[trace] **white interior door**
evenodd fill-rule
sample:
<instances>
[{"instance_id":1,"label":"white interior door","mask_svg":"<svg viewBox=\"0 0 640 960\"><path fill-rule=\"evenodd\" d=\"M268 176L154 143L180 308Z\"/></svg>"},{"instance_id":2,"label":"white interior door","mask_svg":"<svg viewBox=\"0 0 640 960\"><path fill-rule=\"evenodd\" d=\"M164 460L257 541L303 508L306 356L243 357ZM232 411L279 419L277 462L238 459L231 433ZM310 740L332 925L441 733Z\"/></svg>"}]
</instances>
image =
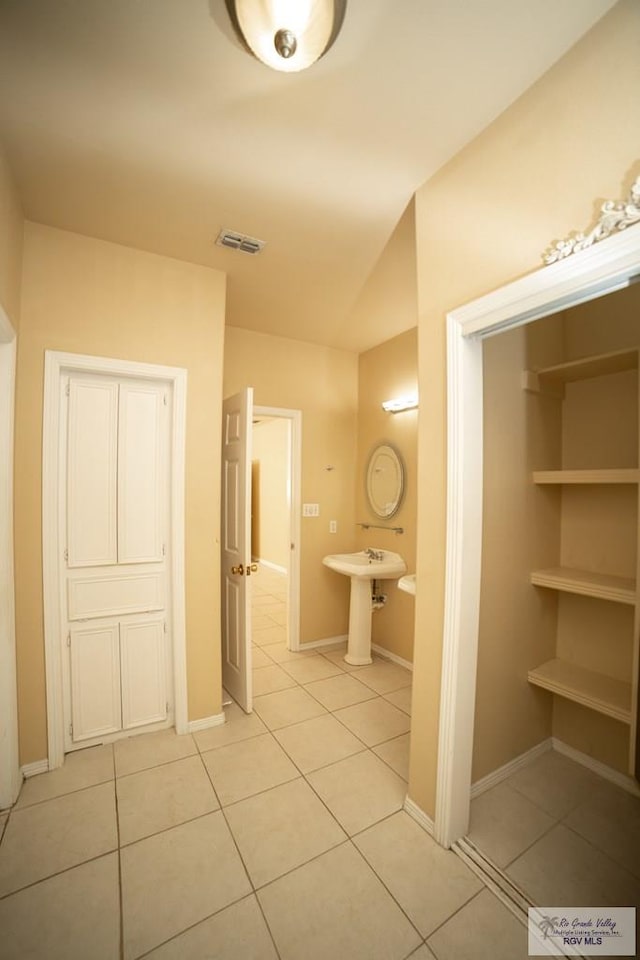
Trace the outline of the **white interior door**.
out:
<instances>
[{"instance_id":1,"label":"white interior door","mask_svg":"<svg viewBox=\"0 0 640 960\"><path fill-rule=\"evenodd\" d=\"M251 571L250 514L251 492L251 436L253 409L253 388L247 387L238 394L225 400L223 406L222 455L222 498L221 603L222 625L222 670L223 686L247 713L252 711L250 598L247 581Z\"/></svg>"}]
</instances>

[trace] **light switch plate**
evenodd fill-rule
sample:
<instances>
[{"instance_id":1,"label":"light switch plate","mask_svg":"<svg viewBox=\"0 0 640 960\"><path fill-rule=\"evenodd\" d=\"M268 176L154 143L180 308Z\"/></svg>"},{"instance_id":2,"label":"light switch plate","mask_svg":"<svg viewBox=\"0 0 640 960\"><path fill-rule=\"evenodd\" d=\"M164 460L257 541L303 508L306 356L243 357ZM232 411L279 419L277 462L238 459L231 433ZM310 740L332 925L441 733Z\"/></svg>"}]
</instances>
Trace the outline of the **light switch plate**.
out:
<instances>
[{"instance_id":1,"label":"light switch plate","mask_svg":"<svg viewBox=\"0 0 640 960\"><path fill-rule=\"evenodd\" d=\"M319 517L320 511L319 504L315 503L303 503L302 516L305 517Z\"/></svg>"}]
</instances>

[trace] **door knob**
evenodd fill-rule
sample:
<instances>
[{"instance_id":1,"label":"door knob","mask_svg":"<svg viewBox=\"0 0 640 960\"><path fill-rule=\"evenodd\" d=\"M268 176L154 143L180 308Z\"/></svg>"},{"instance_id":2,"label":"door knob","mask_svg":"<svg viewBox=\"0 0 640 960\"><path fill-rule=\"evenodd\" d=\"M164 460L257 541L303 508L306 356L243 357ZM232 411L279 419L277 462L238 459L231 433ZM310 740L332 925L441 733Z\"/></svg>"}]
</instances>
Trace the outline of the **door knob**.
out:
<instances>
[{"instance_id":1,"label":"door knob","mask_svg":"<svg viewBox=\"0 0 640 960\"><path fill-rule=\"evenodd\" d=\"M244 567L242 563L240 563L240 564L236 566L232 566L231 570L232 574L239 575L243 575L244 571Z\"/></svg>"},{"instance_id":2,"label":"door knob","mask_svg":"<svg viewBox=\"0 0 640 960\"><path fill-rule=\"evenodd\" d=\"M256 563L252 563L247 565L246 572L246 576L250 576L253 571L254 573L258 571L258 564Z\"/></svg>"}]
</instances>

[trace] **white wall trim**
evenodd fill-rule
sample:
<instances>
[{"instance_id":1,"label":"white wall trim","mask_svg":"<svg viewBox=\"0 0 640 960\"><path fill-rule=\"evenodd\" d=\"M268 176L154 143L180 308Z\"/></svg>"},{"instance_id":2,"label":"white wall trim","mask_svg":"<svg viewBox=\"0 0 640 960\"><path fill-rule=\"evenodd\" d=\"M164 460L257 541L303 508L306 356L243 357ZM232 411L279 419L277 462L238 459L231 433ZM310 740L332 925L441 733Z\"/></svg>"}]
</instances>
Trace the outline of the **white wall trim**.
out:
<instances>
[{"instance_id":1,"label":"white wall trim","mask_svg":"<svg viewBox=\"0 0 640 960\"><path fill-rule=\"evenodd\" d=\"M290 563L288 572L289 580L288 613L288 645L290 650L295 651L300 650L300 587L302 484L302 411L294 409L254 405L254 415L288 419L291 425L290 470L290 533L293 546L290 552Z\"/></svg>"},{"instance_id":2,"label":"white wall trim","mask_svg":"<svg viewBox=\"0 0 640 960\"><path fill-rule=\"evenodd\" d=\"M188 726L188 732L193 733L204 730L223 725L225 724L226 720L224 712L197 720L189 721Z\"/></svg>"},{"instance_id":3,"label":"white wall trim","mask_svg":"<svg viewBox=\"0 0 640 960\"><path fill-rule=\"evenodd\" d=\"M348 635L347 634L321 639L300 644L298 648L299 651L336 646L347 643L348 639Z\"/></svg>"},{"instance_id":4,"label":"white wall trim","mask_svg":"<svg viewBox=\"0 0 640 960\"><path fill-rule=\"evenodd\" d=\"M543 268L451 312L447 317L447 418L448 424L446 577L436 799L435 837L446 848L466 834L469 820L479 613L482 506L482 339L627 286L631 278L640 274L640 227L632 228L555 264Z\"/></svg>"},{"instance_id":5,"label":"white wall trim","mask_svg":"<svg viewBox=\"0 0 640 960\"><path fill-rule=\"evenodd\" d=\"M378 644L371 643L371 649L382 657L412 672L413 672L413 663L386 649Z\"/></svg>"},{"instance_id":6,"label":"white wall trim","mask_svg":"<svg viewBox=\"0 0 640 960\"><path fill-rule=\"evenodd\" d=\"M11 806L17 798L22 782L19 766L15 616L14 535L13 525L14 507L14 442L16 355L16 336L8 316L0 304L0 810Z\"/></svg>"},{"instance_id":7,"label":"white wall trim","mask_svg":"<svg viewBox=\"0 0 640 960\"><path fill-rule=\"evenodd\" d=\"M184 499L187 373L185 369L145 363L51 351L45 351L44 409L43 418L43 569L48 755L49 770L63 765L64 753L62 662L60 637L62 610L60 591L60 561L65 547L59 522L60 450L60 406L62 377L66 372L81 372L168 382L172 385L171 488L170 514L171 518L171 624L173 645L174 701L175 728L178 734L186 733L188 728L187 697L184 554Z\"/></svg>"},{"instance_id":8,"label":"white wall trim","mask_svg":"<svg viewBox=\"0 0 640 960\"><path fill-rule=\"evenodd\" d=\"M20 772L25 779L44 773L48 772L49 768L49 762L46 758L42 760L36 761L22 766Z\"/></svg>"},{"instance_id":9,"label":"white wall trim","mask_svg":"<svg viewBox=\"0 0 640 960\"><path fill-rule=\"evenodd\" d=\"M634 779L614 769L565 743L557 738L552 738L553 749L580 764L595 773L599 776L618 786L636 797L640 797L640 784Z\"/></svg>"},{"instance_id":10,"label":"white wall trim","mask_svg":"<svg viewBox=\"0 0 640 960\"><path fill-rule=\"evenodd\" d=\"M286 567L282 566L266 560L262 558L256 558L252 557L251 559L265 567L283 575L286 575L288 572Z\"/></svg>"},{"instance_id":11,"label":"white wall trim","mask_svg":"<svg viewBox=\"0 0 640 960\"><path fill-rule=\"evenodd\" d=\"M412 800L407 796L404 802L403 808L407 814L425 830L430 836L434 836L434 821Z\"/></svg>"},{"instance_id":12,"label":"white wall trim","mask_svg":"<svg viewBox=\"0 0 640 960\"><path fill-rule=\"evenodd\" d=\"M550 751L553 745L552 739L548 738L522 754L472 784L471 791L471 800L497 785L538 757Z\"/></svg>"}]
</instances>

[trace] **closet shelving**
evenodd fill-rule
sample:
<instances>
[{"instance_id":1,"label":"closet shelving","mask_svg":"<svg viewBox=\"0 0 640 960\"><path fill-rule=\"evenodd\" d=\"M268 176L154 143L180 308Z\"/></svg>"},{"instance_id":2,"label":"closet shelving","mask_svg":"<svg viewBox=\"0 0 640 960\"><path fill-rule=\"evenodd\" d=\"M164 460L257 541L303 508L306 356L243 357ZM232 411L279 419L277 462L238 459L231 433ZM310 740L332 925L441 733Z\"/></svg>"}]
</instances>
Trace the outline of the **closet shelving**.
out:
<instances>
[{"instance_id":1,"label":"closet shelving","mask_svg":"<svg viewBox=\"0 0 640 960\"><path fill-rule=\"evenodd\" d=\"M622 680L559 657L551 659L529 671L528 680L533 684L631 727L631 756L635 734L638 691L638 628L640 624L638 585L637 578L614 576L609 573L560 566L531 572L530 579L535 586L594 599L598 602L624 604L633 607L635 615L632 668L628 678ZM635 348L585 358L526 373L525 384L529 390L564 399L566 384L622 374L639 368L639 349ZM635 437L634 467L613 468L608 465L602 468L537 470L533 472L533 482L538 486L585 487L638 487L640 480L638 465L638 441ZM634 520L629 515L629 524L636 524L636 566L638 562L637 540L639 535L637 512ZM606 661L606 649L611 637L602 636L603 660ZM629 417L637 415L638 396L636 387L636 411L627 410ZM575 661L580 658L574 649ZM637 492L634 501L637 509Z\"/></svg>"}]
</instances>

